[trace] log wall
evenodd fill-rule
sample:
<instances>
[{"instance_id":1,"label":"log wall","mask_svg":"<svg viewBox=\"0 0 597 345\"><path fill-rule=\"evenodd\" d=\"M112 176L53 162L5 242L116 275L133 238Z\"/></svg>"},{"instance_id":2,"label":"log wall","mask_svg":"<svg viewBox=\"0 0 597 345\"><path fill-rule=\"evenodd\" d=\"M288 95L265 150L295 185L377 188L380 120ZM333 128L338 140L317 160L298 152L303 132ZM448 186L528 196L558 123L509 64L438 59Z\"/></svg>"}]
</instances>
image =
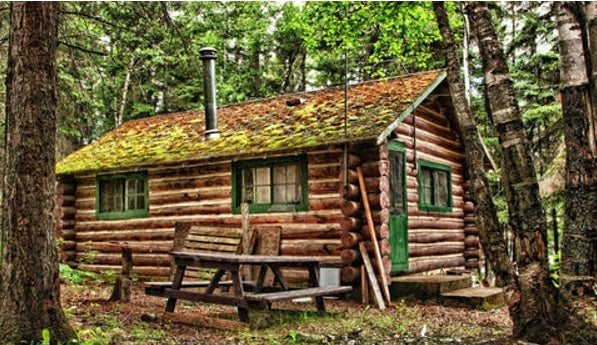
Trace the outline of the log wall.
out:
<instances>
[{"instance_id":1,"label":"log wall","mask_svg":"<svg viewBox=\"0 0 597 345\"><path fill-rule=\"evenodd\" d=\"M465 183L464 171L465 155L460 139L450 126L440 107L431 107L422 107L405 119L396 129L393 139L404 144L406 153L406 161L408 216L409 273L455 269L477 269L479 265L479 240L474 221L474 206ZM366 220L363 215L360 193L354 167L360 164L363 168L371 207L385 267L388 272L391 266L388 222L390 197L388 147L386 142L379 147L369 146L352 146L350 153L349 168L347 173L349 185L340 191L344 199L341 208L345 218L341 220L343 250L341 256L344 266L341 272L342 282L355 284L360 277L360 265L362 261L358 249L358 242L363 241L368 244L368 234ZM422 160L443 164L451 167L452 185L452 213L419 211L418 202L417 163Z\"/></svg>"},{"instance_id":2,"label":"log wall","mask_svg":"<svg viewBox=\"0 0 597 345\"><path fill-rule=\"evenodd\" d=\"M60 255L61 261L73 265L76 258L75 224L76 207L75 202L76 181L73 179L62 179L58 181L58 185L56 191L56 235L59 239Z\"/></svg>"},{"instance_id":3,"label":"log wall","mask_svg":"<svg viewBox=\"0 0 597 345\"><path fill-rule=\"evenodd\" d=\"M168 278L170 265L169 251L172 245L175 223L188 221L241 227L241 214L232 214L231 195L231 159L222 159L202 162L186 163L182 166L169 165L157 166L148 168L149 214L147 218L108 220L97 220L95 212L95 175L77 176L77 188L65 187L62 198L70 200L68 205L63 200L62 214L62 233L72 235L62 243L68 248L71 261L76 261L79 268L93 271L120 270L121 253L112 251L106 244L113 242L127 242L133 251L133 270L136 275L148 279ZM340 165L338 158L342 153L342 147L330 146L308 152L309 211L250 214L250 224L281 226L280 255L312 255L324 258L322 266L341 267L340 253L342 248L340 222L342 215L339 205L341 200L338 196ZM72 216L72 228L66 228L67 207L77 211ZM302 279L307 273L291 271L290 276Z\"/></svg>"}]
</instances>

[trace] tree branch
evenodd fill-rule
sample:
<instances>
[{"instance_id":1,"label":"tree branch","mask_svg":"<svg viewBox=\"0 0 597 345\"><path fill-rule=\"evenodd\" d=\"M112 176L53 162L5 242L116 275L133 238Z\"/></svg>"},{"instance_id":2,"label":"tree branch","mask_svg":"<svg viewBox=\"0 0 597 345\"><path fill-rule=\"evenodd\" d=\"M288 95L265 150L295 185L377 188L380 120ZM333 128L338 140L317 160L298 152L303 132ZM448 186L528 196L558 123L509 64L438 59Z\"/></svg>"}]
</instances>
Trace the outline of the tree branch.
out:
<instances>
[{"instance_id":1,"label":"tree branch","mask_svg":"<svg viewBox=\"0 0 597 345\"><path fill-rule=\"evenodd\" d=\"M64 46L78 50L91 54L103 56L107 56L108 55L107 53L89 49L75 45L71 44L67 42L62 41L58 41L59 45L64 45Z\"/></svg>"}]
</instances>

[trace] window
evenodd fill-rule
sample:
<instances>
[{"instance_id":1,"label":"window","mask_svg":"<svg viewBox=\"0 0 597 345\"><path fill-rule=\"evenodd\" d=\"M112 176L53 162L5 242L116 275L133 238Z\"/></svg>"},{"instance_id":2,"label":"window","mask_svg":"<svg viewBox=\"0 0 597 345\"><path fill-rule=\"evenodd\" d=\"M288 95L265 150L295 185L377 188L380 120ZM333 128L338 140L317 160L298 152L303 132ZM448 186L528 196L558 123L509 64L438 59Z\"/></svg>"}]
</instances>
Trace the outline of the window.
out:
<instances>
[{"instance_id":1,"label":"window","mask_svg":"<svg viewBox=\"0 0 597 345\"><path fill-rule=\"evenodd\" d=\"M419 161L418 181L419 185L419 210L442 212L452 212L451 168L445 165L424 161Z\"/></svg>"},{"instance_id":2,"label":"window","mask_svg":"<svg viewBox=\"0 0 597 345\"><path fill-rule=\"evenodd\" d=\"M303 211L308 209L307 196L307 167L305 155L296 157L291 157L244 161L233 163L233 213L240 213L241 204L245 202L249 204L249 212L258 213L282 211Z\"/></svg>"},{"instance_id":3,"label":"window","mask_svg":"<svg viewBox=\"0 0 597 345\"><path fill-rule=\"evenodd\" d=\"M147 217L148 213L147 182L147 173L131 173L129 174L121 174L98 176L96 186L96 214L98 219L132 218L139 217Z\"/></svg>"}]
</instances>

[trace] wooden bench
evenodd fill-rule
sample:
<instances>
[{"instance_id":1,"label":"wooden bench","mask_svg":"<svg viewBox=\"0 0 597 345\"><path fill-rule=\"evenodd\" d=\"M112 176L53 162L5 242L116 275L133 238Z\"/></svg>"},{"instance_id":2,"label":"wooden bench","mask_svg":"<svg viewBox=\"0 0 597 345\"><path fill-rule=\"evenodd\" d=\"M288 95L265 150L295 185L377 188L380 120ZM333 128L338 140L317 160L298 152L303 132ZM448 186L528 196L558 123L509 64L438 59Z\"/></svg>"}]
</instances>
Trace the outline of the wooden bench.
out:
<instances>
[{"instance_id":1,"label":"wooden bench","mask_svg":"<svg viewBox=\"0 0 597 345\"><path fill-rule=\"evenodd\" d=\"M243 233L241 228L237 226L213 225L201 223L181 222L175 223L175 230L172 251L180 251L196 253L237 254L241 254L243 250ZM184 280L181 288L203 288L208 286L209 280L215 271L208 269L196 267L189 267L185 272ZM145 294L155 296L163 296L165 289L172 287L172 281L167 282L150 282L146 283ZM232 280L225 280L220 282L219 286L226 288L232 285ZM172 278L176 266L172 263L170 278ZM255 285L251 282L244 282L247 289ZM250 247L254 243L254 239L251 239Z\"/></svg>"},{"instance_id":2,"label":"wooden bench","mask_svg":"<svg viewBox=\"0 0 597 345\"><path fill-rule=\"evenodd\" d=\"M257 294L247 294L245 297L248 302L266 302L270 303L308 297L317 297L341 295L349 293L354 289L350 286L325 286L321 287L315 287L292 290ZM318 307L321 311L326 311Z\"/></svg>"}]
</instances>

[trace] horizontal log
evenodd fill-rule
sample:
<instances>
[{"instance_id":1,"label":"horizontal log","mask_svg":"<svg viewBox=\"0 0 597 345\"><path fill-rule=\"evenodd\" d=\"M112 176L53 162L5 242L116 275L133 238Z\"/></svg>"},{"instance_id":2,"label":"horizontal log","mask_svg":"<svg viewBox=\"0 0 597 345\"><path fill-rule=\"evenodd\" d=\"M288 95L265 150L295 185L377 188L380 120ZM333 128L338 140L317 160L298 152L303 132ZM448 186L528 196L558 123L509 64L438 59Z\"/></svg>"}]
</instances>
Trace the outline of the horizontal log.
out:
<instances>
[{"instance_id":1,"label":"horizontal log","mask_svg":"<svg viewBox=\"0 0 597 345\"><path fill-rule=\"evenodd\" d=\"M475 206L473 202L471 201L466 201L466 199L463 207L463 211L466 213L474 213L475 211Z\"/></svg>"},{"instance_id":2,"label":"horizontal log","mask_svg":"<svg viewBox=\"0 0 597 345\"><path fill-rule=\"evenodd\" d=\"M363 208L361 203L356 201L346 200L344 200L341 205L341 210L343 215L347 217L357 216L361 214L362 214Z\"/></svg>"},{"instance_id":3,"label":"horizontal log","mask_svg":"<svg viewBox=\"0 0 597 345\"><path fill-rule=\"evenodd\" d=\"M350 183L354 184L358 184L358 176L356 172L356 170L350 169L348 169L347 173L346 171L347 181ZM339 181L344 181L345 170L343 169L341 169L339 176Z\"/></svg>"},{"instance_id":4,"label":"horizontal log","mask_svg":"<svg viewBox=\"0 0 597 345\"><path fill-rule=\"evenodd\" d=\"M345 265L355 265L360 263L361 258L360 253L358 250L352 249L345 249L341 251L340 257L342 261Z\"/></svg>"},{"instance_id":5,"label":"horizontal log","mask_svg":"<svg viewBox=\"0 0 597 345\"><path fill-rule=\"evenodd\" d=\"M461 242L465 240L465 234L461 231L408 231L408 239L409 243L428 243L451 242Z\"/></svg>"},{"instance_id":6,"label":"horizontal log","mask_svg":"<svg viewBox=\"0 0 597 345\"><path fill-rule=\"evenodd\" d=\"M474 224L470 224L470 225L467 224L464 228L464 233L468 236L478 236L479 234L479 232L477 228Z\"/></svg>"},{"instance_id":7,"label":"horizontal log","mask_svg":"<svg viewBox=\"0 0 597 345\"><path fill-rule=\"evenodd\" d=\"M334 198L309 198L309 209L313 211L328 210L337 210L342 203L343 199L338 197Z\"/></svg>"},{"instance_id":8,"label":"horizontal log","mask_svg":"<svg viewBox=\"0 0 597 345\"><path fill-rule=\"evenodd\" d=\"M436 256L453 254L462 253L465 251L464 243L458 243L449 242L445 243L439 243L428 245L409 245L409 257L419 257Z\"/></svg>"},{"instance_id":9,"label":"horizontal log","mask_svg":"<svg viewBox=\"0 0 597 345\"><path fill-rule=\"evenodd\" d=\"M127 242L144 241L156 241L160 240L169 241L173 240L174 232L174 228L168 229L150 229L130 230L114 231L110 230L104 231L82 232L77 232L77 241L81 243L90 242L98 242L117 241L122 242L129 241Z\"/></svg>"},{"instance_id":10,"label":"horizontal log","mask_svg":"<svg viewBox=\"0 0 597 345\"><path fill-rule=\"evenodd\" d=\"M359 230L363 227L363 223L362 218L358 217L344 217L344 218L340 220L340 226L342 231L345 232L355 231Z\"/></svg>"},{"instance_id":11,"label":"horizontal log","mask_svg":"<svg viewBox=\"0 0 597 345\"><path fill-rule=\"evenodd\" d=\"M60 248L63 252L64 251L76 250L76 241L72 240L62 240L64 241L60 241Z\"/></svg>"},{"instance_id":12,"label":"horizontal log","mask_svg":"<svg viewBox=\"0 0 597 345\"><path fill-rule=\"evenodd\" d=\"M335 157L327 161L319 163L313 163L309 162L308 167L308 180L314 180L327 179L332 178L337 179L342 169L342 165L335 161L334 163Z\"/></svg>"},{"instance_id":13,"label":"horizontal log","mask_svg":"<svg viewBox=\"0 0 597 345\"><path fill-rule=\"evenodd\" d=\"M166 267L156 266L133 266L133 274L138 277L142 279L145 277L150 278L158 278L169 277L170 273L170 266ZM85 271L93 272L98 273L103 273L107 272L114 271L120 272L122 266L118 265L108 265L86 264L78 264L76 268Z\"/></svg>"},{"instance_id":14,"label":"horizontal log","mask_svg":"<svg viewBox=\"0 0 597 345\"><path fill-rule=\"evenodd\" d=\"M64 240L70 240L75 238L76 234L74 228L61 228L57 234L57 236L63 239Z\"/></svg>"},{"instance_id":15,"label":"horizontal log","mask_svg":"<svg viewBox=\"0 0 597 345\"><path fill-rule=\"evenodd\" d=\"M125 242L121 243L111 242L92 242L76 243L76 250L79 252L83 252L96 251L106 253L120 253L123 248L130 248L134 254L147 253L167 253L172 250L172 241L153 241L151 242Z\"/></svg>"},{"instance_id":16,"label":"horizontal log","mask_svg":"<svg viewBox=\"0 0 597 345\"><path fill-rule=\"evenodd\" d=\"M348 153L346 156L347 160L347 166L351 169L353 169L360 165L361 165L362 160L360 159L362 158L357 155L352 153ZM342 161L340 164L344 164L343 159L344 161L344 157L343 156Z\"/></svg>"},{"instance_id":17,"label":"horizontal log","mask_svg":"<svg viewBox=\"0 0 597 345\"><path fill-rule=\"evenodd\" d=\"M463 229L464 225L460 219L442 219L444 218L436 219L423 219L418 217L413 219L408 219L408 229L441 229L450 230L459 229Z\"/></svg>"},{"instance_id":18,"label":"horizontal log","mask_svg":"<svg viewBox=\"0 0 597 345\"><path fill-rule=\"evenodd\" d=\"M361 271L359 267L347 266L343 267L342 267L340 275L341 275L341 282L346 283L350 284L359 281L361 277Z\"/></svg>"},{"instance_id":19,"label":"horizontal log","mask_svg":"<svg viewBox=\"0 0 597 345\"><path fill-rule=\"evenodd\" d=\"M63 206L61 207L60 208L61 214L61 218L71 219L74 218L77 212L77 208L73 206Z\"/></svg>"},{"instance_id":20,"label":"horizontal log","mask_svg":"<svg viewBox=\"0 0 597 345\"><path fill-rule=\"evenodd\" d=\"M282 240L280 243L280 255L317 256L339 256L342 250L342 244L340 240L336 239L301 239L297 240Z\"/></svg>"},{"instance_id":21,"label":"horizontal log","mask_svg":"<svg viewBox=\"0 0 597 345\"><path fill-rule=\"evenodd\" d=\"M336 194L342 184L342 180L338 180L334 175L333 180L309 180L309 184L308 189L310 195L325 194Z\"/></svg>"},{"instance_id":22,"label":"horizontal log","mask_svg":"<svg viewBox=\"0 0 597 345\"><path fill-rule=\"evenodd\" d=\"M342 244L344 248L351 248L357 245L358 245L359 242L363 240L363 239L362 235L357 233L351 232L347 232L342 235L341 240Z\"/></svg>"},{"instance_id":23,"label":"horizontal log","mask_svg":"<svg viewBox=\"0 0 597 345\"><path fill-rule=\"evenodd\" d=\"M73 180L73 182L62 182L62 181L58 184L57 188L57 192L59 192L63 195L74 195L74 194L76 190L76 184Z\"/></svg>"},{"instance_id":24,"label":"horizontal log","mask_svg":"<svg viewBox=\"0 0 597 345\"><path fill-rule=\"evenodd\" d=\"M465 262L465 258L461 255L454 255L450 256L431 257L418 260L410 260L409 265L409 273L415 273L435 270L439 269L460 268L464 266Z\"/></svg>"},{"instance_id":25,"label":"horizontal log","mask_svg":"<svg viewBox=\"0 0 597 345\"><path fill-rule=\"evenodd\" d=\"M478 237L474 236L467 236L464 241L466 247L477 248L479 248L480 244L480 241Z\"/></svg>"},{"instance_id":26,"label":"horizontal log","mask_svg":"<svg viewBox=\"0 0 597 345\"><path fill-rule=\"evenodd\" d=\"M196 215L221 214L230 214L232 211L232 207L227 201L226 203L222 203L206 205L194 205L191 203L187 205L181 206L172 206L164 207L157 209L156 207L150 208L149 217L169 217L173 216Z\"/></svg>"},{"instance_id":27,"label":"horizontal log","mask_svg":"<svg viewBox=\"0 0 597 345\"><path fill-rule=\"evenodd\" d=\"M112 265L119 266L122 261L121 253L92 253L78 252L75 259L79 262L91 262L95 265ZM152 254L133 254L133 266L157 266L170 267L171 257L167 254L150 253Z\"/></svg>"},{"instance_id":28,"label":"horizontal log","mask_svg":"<svg viewBox=\"0 0 597 345\"><path fill-rule=\"evenodd\" d=\"M156 193L168 191L195 190L200 189L209 189L214 187L231 186L231 181L230 174L223 171L221 175L217 175L211 174L211 176L204 177L197 174L190 174L184 177L181 176L175 179L156 178L152 178L150 182L149 188L151 192Z\"/></svg>"},{"instance_id":29,"label":"horizontal log","mask_svg":"<svg viewBox=\"0 0 597 345\"><path fill-rule=\"evenodd\" d=\"M337 224L327 224L286 224L282 227L281 234L281 239L285 240L288 239L337 239L341 237L344 232Z\"/></svg>"},{"instance_id":30,"label":"horizontal log","mask_svg":"<svg viewBox=\"0 0 597 345\"><path fill-rule=\"evenodd\" d=\"M74 194L68 195L70 194L62 194L61 197L61 204L59 204L63 207L74 207L76 202L76 198L75 198Z\"/></svg>"},{"instance_id":31,"label":"horizontal log","mask_svg":"<svg viewBox=\"0 0 597 345\"><path fill-rule=\"evenodd\" d=\"M78 222L76 227L77 237L86 232L100 232L107 231L120 232L128 230L146 229L173 228L175 223L178 220L169 218L156 219L146 218L139 219L117 220L103 221L97 220L94 215L89 219L80 219L77 217Z\"/></svg>"},{"instance_id":32,"label":"horizontal log","mask_svg":"<svg viewBox=\"0 0 597 345\"><path fill-rule=\"evenodd\" d=\"M358 186L352 183L349 183L344 186L345 185L341 185L339 191L339 195L348 200L352 200L357 201L361 199L361 197L360 190Z\"/></svg>"},{"instance_id":33,"label":"horizontal log","mask_svg":"<svg viewBox=\"0 0 597 345\"><path fill-rule=\"evenodd\" d=\"M464 251L464 257L468 259L475 258L479 258L480 256L479 249L468 249Z\"/></svg>"},{"instance_id":34,"label":"horizontal log","mask_svg":"<svg viewBox=\"0 0 597 345\"><path fill-rule=\"evenodd\" d=\"M480 267L480 265L478 261L470 261L468 259L465 263L465 268L471 270L479 269Z\"/></svg>"}]
</instances>

